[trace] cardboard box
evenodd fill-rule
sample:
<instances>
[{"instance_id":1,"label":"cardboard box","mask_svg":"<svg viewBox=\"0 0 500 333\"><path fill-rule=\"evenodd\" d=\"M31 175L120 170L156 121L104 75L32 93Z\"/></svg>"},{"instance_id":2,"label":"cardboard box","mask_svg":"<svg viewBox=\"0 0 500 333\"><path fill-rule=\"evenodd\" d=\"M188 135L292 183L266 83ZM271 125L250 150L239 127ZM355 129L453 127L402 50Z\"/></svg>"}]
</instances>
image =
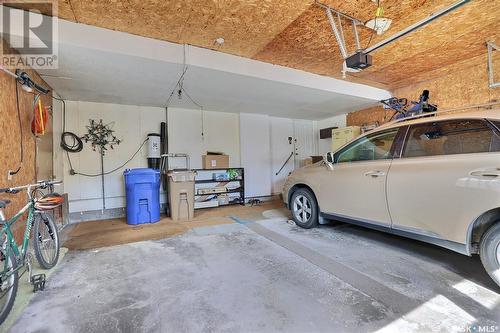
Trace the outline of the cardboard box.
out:
<instances>
[{"instance_id":1,"label":"cardboard box","mask_svg":"<svg viewBox=\"0 0 500 333\"><path fill-rule=\"evenodd\" d=\"M227 155L203 155L202 158L202 163L203 169L220 169L229 168L229 156Z\"/></svg>"}]
</instances>

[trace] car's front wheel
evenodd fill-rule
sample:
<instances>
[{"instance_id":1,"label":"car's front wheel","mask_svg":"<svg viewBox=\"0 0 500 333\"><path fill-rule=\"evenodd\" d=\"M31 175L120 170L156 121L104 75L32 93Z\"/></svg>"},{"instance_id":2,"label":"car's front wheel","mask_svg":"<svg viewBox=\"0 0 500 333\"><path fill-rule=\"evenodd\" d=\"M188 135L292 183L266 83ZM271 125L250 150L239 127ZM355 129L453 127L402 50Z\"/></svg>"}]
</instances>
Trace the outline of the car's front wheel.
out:
<instances>
[{"instance_id":1,"label":"car's front wheel","mask_svg":"<svg viewBox=\"0 0 500 333\"><path fill-rule=\"evenodd\" d=\"M293 192L290 203L290 207L295 223L300 227L309 229L318 226L318 206L315 198L313 193L309 189L303 188L299 188Z\"/></svg>"},{"instance_id":2,"label":"car's front wheel","mask_svg":"<svg viewBox=\"0 0 500 333\"><path fill-rule=\"evenodd\" d=\"M482 263L485 269L494 281L500 286L500 221L488 229L486 233L482 236L480 247L480 255Z\"/></svg>"}]
</instances>

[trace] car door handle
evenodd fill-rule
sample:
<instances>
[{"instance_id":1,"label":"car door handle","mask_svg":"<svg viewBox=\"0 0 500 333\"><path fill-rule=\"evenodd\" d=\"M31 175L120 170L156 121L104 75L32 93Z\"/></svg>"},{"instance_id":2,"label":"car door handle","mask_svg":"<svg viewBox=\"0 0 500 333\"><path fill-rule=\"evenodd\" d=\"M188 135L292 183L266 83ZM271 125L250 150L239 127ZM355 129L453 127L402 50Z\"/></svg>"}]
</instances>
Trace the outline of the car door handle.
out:
<instances>
[{"instance_id":1,"label":"car door handle","mask_svg":"<svg viewBox=\"0 0 500 333\"><path fill-rule=\"evenodd\" d=\"M474 171L470 172L470 175L473 176L480 177L495 178L500 177L500 171L494 172L496 171L479 170L478 171Z\"/></svg>"},{"instance_id":2,"label":"car door handle","mask_svg":"<svg viewBox=\"0 0 500 333\"><path fill-rule=\"evenodd\" d=\"M375 178L385 176L385 173L381 171L375 170L374 171L370 171L365 173L365 174L363 175L368 176Z\"/></svg>"}]
</instances>

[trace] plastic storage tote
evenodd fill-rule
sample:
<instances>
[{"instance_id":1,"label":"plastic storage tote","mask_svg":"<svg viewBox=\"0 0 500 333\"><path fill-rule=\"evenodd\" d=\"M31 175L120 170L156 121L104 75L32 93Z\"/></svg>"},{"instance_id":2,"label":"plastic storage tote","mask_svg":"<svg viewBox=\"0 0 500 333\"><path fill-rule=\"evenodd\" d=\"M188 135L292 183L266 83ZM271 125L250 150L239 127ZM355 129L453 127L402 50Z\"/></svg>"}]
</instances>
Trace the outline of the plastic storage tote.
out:
<instances>
[{"instance_id":1,"label":"plastic storage tote","mask_svg":"<svg viewBox=\"0 0 500 333\"><path fill-rule=\"evenodd\" d=\"M172 220L191 220L194 216L194 196L195 178L196 172L190 171L174 171L168 173L169 185L169 194L170 208Z\"/></svg>"},{"instance_id":2,"label":"plastic storage tote","mask_svg":"<svg viewBox=\"0 0 500 333\"><path fill-rule=\"evenodd\" d=\"M160 185L160 171L147 168L138 168L136 169L128 169L124 171L125 184L126 190L126 208L127 224L136 225L146 223L153 223L160 220L160 201L159 197Z\"/></svg>"}]
</instances>

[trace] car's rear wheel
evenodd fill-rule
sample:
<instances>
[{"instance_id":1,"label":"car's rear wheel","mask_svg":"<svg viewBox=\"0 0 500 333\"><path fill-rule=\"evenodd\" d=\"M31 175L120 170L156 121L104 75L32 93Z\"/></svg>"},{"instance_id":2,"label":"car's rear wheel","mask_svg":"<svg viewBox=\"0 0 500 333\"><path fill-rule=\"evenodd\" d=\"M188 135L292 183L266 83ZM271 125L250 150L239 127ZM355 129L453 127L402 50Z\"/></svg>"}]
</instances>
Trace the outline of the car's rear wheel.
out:
<instances>
[{"instance_id":1,"label":"car's rear wheel","mask_svg":"<svg viewBox=\"0 0 500 333\"><path fill-rule=\"evenodd\" d=\"M485 269L494 281L500 286L500 221L488 229L486 233L482 236L480 247L480 255L482 263Z\"/></svg>"},{"instance_id":2,"label":"car's rear wheel","mask_svg":"<svg viewBox=\"0 0 500 333\"><path fill-rule=\"evenodd\" d=\"M308 189L304 188L300 188L293 192L290 203L290 207L295 223L299 226L303 228L312 228L318 226L318 208L316 200L313 193Z\"/></svg>"}]
</instances>

